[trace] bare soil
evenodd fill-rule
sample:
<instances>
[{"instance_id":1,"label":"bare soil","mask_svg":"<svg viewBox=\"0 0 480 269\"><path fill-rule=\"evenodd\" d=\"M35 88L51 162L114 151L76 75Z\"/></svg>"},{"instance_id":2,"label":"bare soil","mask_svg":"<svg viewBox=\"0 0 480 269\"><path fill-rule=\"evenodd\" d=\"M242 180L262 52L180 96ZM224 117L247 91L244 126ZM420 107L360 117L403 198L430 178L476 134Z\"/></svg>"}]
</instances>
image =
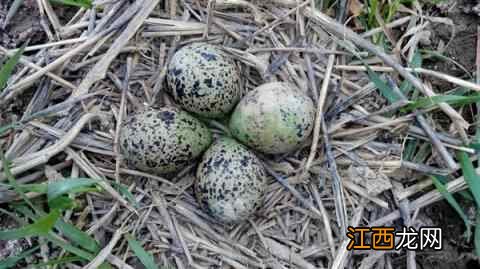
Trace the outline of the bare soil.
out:
<instances>
[{"instance_id":1,"label":"bare soil","mask_svg":"<svg viewBox=\"0 0 480 269\"><path fill-rule=\"evenodd\" d=\"M431 16L440 16L448 18L453 22L453 32L451 26L440 23L435 23L431 25L432 37L432 45L426 49L442 52L444 56L448 57L457 63L436 58L427 61L426 64L433 69L456 76L464 77L468 77L464 70L469 71L472 76L476 68L476 62L477 28L480 22L480 17L477 11L480 2L476 0L461 0L459 1L453 0L443 1L439 4L431 6L431 10L427 11ZM451 86L439 80L433 82L434 86L438 86L438 88L442 93L442 90ZM457 64L461 65L464 69L460 68ZM453 33L455 36L451 39Z\"/></svg>"},{"instance_id":2,"label":"bare soil","mask_svg":"<svg viewBox=\"0 0 480 269\"><path fill-rule=\"evenodd\" d=\"M35 0L25 0L24 4L20 8L16 14L10 21L5 29L0 28L0 45L1 45L7 48L16 48L22 45L27 41L31 44L38 44L45 40L46 37L41 25L40 15L36 7ZM8 10L14 0L5 0L0 2L0 26L2 26L7 16Z\"/></svg>"},{"instance_id":3,"label":"bare soil","mask_svg":"<svg viewBox=\"0 0 480 269\"><path fill-rule=\"evenodd\" d=\"M433 24L431 28L432 32L432 43L430 49L434 50L439 47L440 42L447 45L443 55L448 57L461 65L464 69L461 68L455 63L436 58L430 59L425 62L426 66L432 69L455 76L459 76L468 79L475 75L477 51L476 49L477 43L478 27L480 24L480 15L478 12L480 1L462 0L458 1L454 0L452 1L445 1L430 8L432 9L426 12L433 16L444 16L452 20L454 27L454 36L451 40L452 32L452 28L444 24ZM476 258L464 253L471 253L474 247L472 241L467 243L465 226L457 214L447 202L443 201L422 210L421 214L424 214L424 218L428 219L431 225L441 227L444 232L445 244L443 251L432 253L420 254L419 264L421 268L429 269L440 268L438 269L460 268L471 269L480 268L480 264ZM433 80L432 83L438 92L443 92L447 89L451 89L452 85L447 82L439 80ZM474 213L474 204L465 201L464 205L470 213ZM465 74L465 70L469 72Z\"/></svg>"}]
</instances>

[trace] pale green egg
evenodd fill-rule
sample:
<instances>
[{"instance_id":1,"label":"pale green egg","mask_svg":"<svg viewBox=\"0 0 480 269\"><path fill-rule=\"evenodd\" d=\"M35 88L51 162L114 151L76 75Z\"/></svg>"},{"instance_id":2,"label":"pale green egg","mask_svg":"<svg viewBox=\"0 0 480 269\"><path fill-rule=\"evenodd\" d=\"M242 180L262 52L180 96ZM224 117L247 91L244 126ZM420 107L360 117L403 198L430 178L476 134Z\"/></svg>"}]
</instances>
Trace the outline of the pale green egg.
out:
<instances>
[{"instance_id":1,"label":"pale green egg","mask_svg":"<svg viewBox=\"0 0 480 269\"><path fill-rule=\"evenodd\" d=\"M311 99L303 92L291 84L280 82L274 82L263 84L247 94L238 104L232 114L229 125L231 131L234 137L246 145L258 151L269 154L277 154L290 152L298 148L308 137L313 129L315 114L315 108Z\"/></svg>"}]
</instances>

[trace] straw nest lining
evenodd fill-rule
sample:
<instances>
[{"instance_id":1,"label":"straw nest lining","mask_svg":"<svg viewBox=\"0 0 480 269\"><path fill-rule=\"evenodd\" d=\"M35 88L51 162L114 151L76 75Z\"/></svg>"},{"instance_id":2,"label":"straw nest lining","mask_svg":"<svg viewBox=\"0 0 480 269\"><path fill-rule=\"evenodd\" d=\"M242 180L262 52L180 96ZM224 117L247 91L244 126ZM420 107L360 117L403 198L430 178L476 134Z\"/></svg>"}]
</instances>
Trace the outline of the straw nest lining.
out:
<instances>
[{"instance_id":1,"label":"straw nest lining","mask_svg":"<svg viewBox=\"0 0 480 269\"><path fill-rule=\"evenodd\" d=\"M177 1L141 0L136 1L96 1L97 11L80 10L65 24L60 24L54 11L45 0L43 22L53 27L44 29L51 40L43 44L27 47L28 56L21 57L21 67L0 95L1 110L23 101L22 127L9 132L0 139L12 164L12 173L22 183L52 181L61 173L72 178L82 176L101 179L104 192L87 194L81 197L84 205L70 214L70 221L98 239L108 249L91 262L89 268L104 261L128 267L133 260L121 234L127 231L135 235L161 264L185 268L323 268L340 266L348 261L345 232L348 225L385 225L419 209L440 199L441 195L435 190L426 192L432 183L417 175L426 173L447 174L458 168L449 149L471 150L461 146L468 138L465 128L468 124L459 112L446 104L440 104L440 109L457 129L453 135L430 126L428 117L413 113L395 117L390 115L409 103L405 98L389 105L368 78L358 56L370 60L374 70L384 72L393 86L403 78L425 96L435 96L432 89L397 61L408 61L418 44L408 29L398 44L401 54L391 56L369 42L371 36L383 29L357 34L316 9L313 1L274 0L266 1L219 0L215 1ZM219 45L235 59L241 71L243 88L248 91L268 81L285 81L295 84L311 96L318 108L313 135L301 150L285 156L263 156L271 176L264 206L252 219L229 228L218 223L201 211L192 194L196 162L170 179L127 168L118 150L119 123L130 114L146 107L172 104L171 98L164 92L167 62L178 47L196 41L204 41ZM425 163L402 160L403 144L408 136L433 143L433 155ZM422 28L425 21L412 9L413 15L401 16L387 26L396 27ZM431 70L419 69L419 73L439 78L470 89L479 90L478 85ZM126 184L140 206L136 207L113 187L113 181ZM357 259L355 264L366 268L383 257L376 252ZM462 177L447 184L448 191L456 191L466 188ZM226 128L218 121L211 121L210 126L218 134ZM0 47L0 53L10 55L12 51ZM16 198L4 195L3 204ZM6 115L5 123L14 121ZM6 181L2 173L0 181Z\"/></svg>"}]
</instances>

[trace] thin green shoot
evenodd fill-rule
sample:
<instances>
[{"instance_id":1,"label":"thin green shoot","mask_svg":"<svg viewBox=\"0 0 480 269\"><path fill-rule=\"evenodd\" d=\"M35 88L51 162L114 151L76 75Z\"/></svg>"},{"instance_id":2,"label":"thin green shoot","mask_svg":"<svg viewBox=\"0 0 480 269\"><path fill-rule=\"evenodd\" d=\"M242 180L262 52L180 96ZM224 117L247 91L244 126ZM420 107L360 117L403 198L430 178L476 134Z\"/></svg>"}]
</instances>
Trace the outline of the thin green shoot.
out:
<instances>
[{"instance_id":1,"label":"thin green shoot","mask_svg":"<svg viewBox=\"0 0 480 269\"><path fill-rule=\"evenodd\" d=\"M44 236L48 234L52 229L55 224L58 220L60 216L60 211L55 210L45 216L38 218L34 223L15 229L0 231L0 240L9 240L35 236Z\"/></svg>"},{"instance_id":2,"label":"thin green shoot","mask_svg":"<svg viewBox=\"0 0 480 269\"><path fill-rule=\"evenodd\" d=\"M0 92L4 89L5 89L6 84L12 73L15 67L19 61L21 56L22 55L27 44L26 42L21 48L17 50L13 56L7 60L5 64L0 68Z\"/></svg>"},{"instance_id":3,"label":"thin green shoot","mask_svg":"<svg viewBox=\"0 0 480 269\"><path fill-rule=\"evenodd\" d=\"M127 233L126 237L129 246L144 266L148 269L158 269L157 265L156 265L152 255L144 250L144 249L141 245L132 235L128 234Z\"/></svg>"},{"instance_id":4,"label":"thin green shoot","mask_svg":"<svg viewBox=\"0 0 480 269\"><path fill-rule=\"evenodd\" d=\"M88 9L92 7L92 1L90 0L50 0L51 2L65 5L72 6L80 7Z\"/></svg>"},{"instance_id":5,"label":"thin green shoot","mask_svg":"<svg viewBox=\"0 0 480 269\"><path fill-rule=\"evenodd\" d=\"M35 251L39 250L40 246L37 246L30 249L24 251L18 255L17 256L9 257L1 261L0 262L0 269L6 269L15 267L19 262L27 257L31 256Z\"/></svg>"},{"instance_id":6,"label":"thin green shoot","mask_svg":"<svg viewBox=\"0 0 480 269\"><path fill-rule=\"evenodd\" d=\"M464 151L459 151L458 153L458 157L463 174L465 180L470 190L471 191L477 207L478 209L480 206L480 177L475 170L473 165L467 154L468 153L462 152Z\"/></svg>"},{"instance_id":7,"label":"thin green shoot","mask_svg":"<svg viewBox=\"0 0 480 269\"><path fill-rule=\"evenodd\" d=\"M432 181L435 187L446 200L454 209L457 213L462 219L465 225L467 230L466 233L467 241L469 241L471 236L471 228L472 224L471 222L466 215L464 211L454 197L447 189L443 183L436 177L438 176L431 176Z\"/></svg>"}]
</instances>

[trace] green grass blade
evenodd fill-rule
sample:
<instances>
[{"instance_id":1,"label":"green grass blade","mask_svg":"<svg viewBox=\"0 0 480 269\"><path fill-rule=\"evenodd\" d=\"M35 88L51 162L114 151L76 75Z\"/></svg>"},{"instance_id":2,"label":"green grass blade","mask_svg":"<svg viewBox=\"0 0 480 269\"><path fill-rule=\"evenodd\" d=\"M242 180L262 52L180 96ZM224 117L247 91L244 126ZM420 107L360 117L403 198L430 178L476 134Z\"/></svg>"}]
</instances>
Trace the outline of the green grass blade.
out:
<instances>
[{"instance_id":1,"label":"green grass blade","mask_svg":"<svg viewBox=\"0 0 480 269\"><path fill-rule=\"evenodd\" d=\"M92 1L90 0L50 0L50 2L57 3L65 5L80 7L87 8L87 9L92 7Z\"/></svg>"},{"instance_id":2,"label":"green grass blade","mask_svg":"<svg viewBox=\"0 0 480 269\"><path fill-rule=\"evenodd\" d=\"M114 181L111 182L111 183L115 190L116 190L123 196L124 196L129 203L134 204L132 205L136 208L140 207L136 200L132 193L130 192L126 186L120 183L118 183Z\"/></svg>"},{"instance_id":3,"label":"green grass blade","mask_svg":"<svg viewBox=\"0 0 480 269\"><path fill-rule=\"evenodd\" d=\"M406 80L405 80L401 82L399 87L400 91L406 95L407 97L407 95L413 88L411 84Z\"/></svg>"},{"instance_id":4,"label":"green grass blade","mask_svg":"<svg viewBox=\"0 0 480 269\"><path fill-rule=\"evenodd\" d=\"M452 89L449 93L452 95L465 96L466 94L471 92L472 91L468 89L463 87L459 87Z\"/></svg>"},{"instance_id":5,"label":"green grass blade","mask_svg":"<svg viewBox=\"0 0 480 269\"><path fill-rule=\"evenodd\" d=\"M75 208L75 204L74 200L65 195L66 196L55 197L57 198L48 201L48 205L51 210L55 209L63 211L65 210L69 210Z\"/></svg>"},{"instance_id":6,"label":"green grass blade","mask_svg":"<svg viewBox=\"0 0 480 269\"><path fill-rule=\"evenodd\" d=\"M87 250L93 253L97 253L100 249L98 242L92 237L75 226L60 219L59 219L55 225L55 228L59 231L75 245ZM31 219L35 219L36 217L33 212L30 211L27 207L23 206L24 207L18 207L15 209ZM44 214L45 213L40 210L40 213Z\"/></svg>"},{"instance_id":7,"label":"green grass blade","mask_svg":"<svg viewBox=\"0 0 480 269\"><path fill-rule=\"evenodd\" d=\"M70 178L56 181L51 183L31 184L17 184L16 186L14 182L9 185L12 187L18 192L24 193L27 192L35 192L41 194L47 194L48 202L51 209L71 209L74 204L72 200L62 195L67 194L90 192L100 190L96 187L90 187L99 181L91 179L85 178Z\"/></svg>"},{"instance_id":8,"label":"green grass blade","mask_svg":"<svg viewBox=\"0 0 480 269\"><path fill-rule=\"evenodd\" d=\"M371 28L375 28L377 20L376 22L375 14L377 14L378 4L378 0L368 0L369 3L368 8L369 6L368 15L368 26Z\"/></svg>"},{"instance_id":9,"label":"green grass blade","mask_svg":"<svg viewBox=\"0 0 480 269\"><path fill-rule=\"evenodd\" d=\"M29 184L18 184L18 189L24 192L33 192L41 194L47 194L48 198L52 200L65 194L83 193L89 191L98 191L98 188L92 187L87 187L93 185L99 181L87 178L68 178L49 183Z\"/></svg>"},{"instance_id":10,"label":"green grass blade","mask_svg":"<svg viewBox=\"0 0 480 269\"><path fill-rule=\"evenodd\" d=\"M25 193L26 192L33 192L41 194L43 194L47 192L48 185L44 183L39 183L41 184L18 184L17 186L19 190Z\"/></svg>"},{"instance_id":11,"label":"green grass blade","mask_svg":"<svg viewBox=\"0 0 480 269\"><path fill-rule=\"evenodd\" d=\"M461 207L451 193L447 190L445 186L437 177L438 176L431 176L432 181L434 185L436 188L440 193L455 210L463 220L465 225L467 229L467 238L470 238L471 234L471 223L470 221Z\"/></svg>"},{"instance_id":12,"label":"green grass blade","mask_svg":"<svg viewBox=\"0 0 480 269\"><path fill-rule=\"evenodd\" d=\"M87 250L93 253L97 253L100 249L98 242L92 237L75 226L60 219L55 223L55 228L59 231L75 245ZM34 213L26 206L18 206L14 208L19 212L31 219L35 219L36 217ZM39 209L39 213L44 214L44 212Z\"/></svg>"},{"instance_id":13,"label":"green grass blade","mask_svg":"<svg viewBox=\"0 0 480 269\"><path fill-rule=\"evenodd\" d=\"M51 234L46 234L45 238L52 243L60 247L64 250L77 256L80 257L85 260L89 261L95 258L93 254L86 251L73 246L73 245L67 242L65 242L57 238Z\"/></svg>"},{"instance_id":14,"label":"green grass blade","mask_svg":"<svg viewBox=\"0 0 480 269\"><path fill-rule=\"evenodd\" d=\"M14 123L6 125L3 126L0 126L0 136L1 136L9 130L15 128L16 126L16 124ZM1 92L1 87L0 90Z\"/></svg>"},{"instance_id":15,"label":"green grass blade","mask_svg":"<svg viewBox=\"0 0 480 269\"><path fill-rule=\"evenodd\" d=\"M392 89L388 86L386 82L381 79L379 75L372 70L366 63L365 65L367 69L367 73L370 79L379 90L380 92L391 104L396 102L400 100L400 97L396 95Z\"/></svg>"},{"instance_id":16,"label":"green grass blade","mask_svg":"<svg viewBox=\"0 0 480 269\"><path fill-rule=\"evenodd\" d=\"M471 194L469 190L468 189L466 190L460 191L456 193L466 200L473 203L475 202L474 199ZM448 181L446 177L442 176L438 176L437 179L444 185L448 183Z\"/></svg>"},{"instance_id":17,"label":"green grass blade","mask_svg":"<svg viewBox=\"0 0 480 269\"><path fill-rule=\"evenodd\" d=\"M389 4L388 7L388 12L384 22L385 24L391 22L392 19L396 14L401 3L401 0L394 0L393 3Z\"/></svg>"},{"instance_id":18,"label":"green grass blade","mask_svg":"<svg viewBox=\"0 0 480 269\"><path fill-rule=\"evenodd\" d=\"M0 262L0 269L6 269L14 267L16 264L25 258L32 255L32 254L40 248L40 246L35 246L37 247L32 248L21 253L17 256L7 258L1 261Z\"/></svg>"},{"instance_id":19,"label":"green grass blade","mask_svg":"<svg viewBox=\"0 0 480 269\"><path fill-rule=\"evenodd\" d=\"M414 54L410 63L410 67L413 68L418 68L422 66L423 61L422 54L421 55L420 51L416 50Z\"/></svg>"},{"instance_id":20,"label":"green grass blade","mask_svg":"<svg viewBox=\"0 0 480 269\"><path fill-rule=\"evenodd\" d=\"M409 139L406 144L403 154L403 159L409 161L413 159L418 143L418 139L414 138L413 139Z\"/></svg>"},{"instance_id":21,"label":"green grass blade","mask_svg":"<svg viewBox=\"0 0 480 269\"><path fill-rule=\"evenodd\" d=\"M422 55L419 50L416 50L416 51L409 65L409 67L414 68L418 68L422 66L423 60ZM408 95L408 93L414 89L412 85L408 80L404 80L400 85L400 89L407 97ZM411 73L415 74L415 70Z\"/></svg>"},{"instance_id":22,"label":"green grass blade","mask_svg":"<svg viewBox=\"0 0 480 269\"><path fill-rule=\"evenodd\" d=\"M129 234L128 235L127 233L126 238L130 247L134 253L139 259L144 266L148 269L158 269L157 265L155 263L152 255L144 250L140 243Z\"/></svg>"},{"instance_id":23,"label":"green grass blade","mask_svg":"<svg viewBox=\"0 0 480 269\"><path fill-rule=\"evenodd\" d=\"M0 231L0 240L9 240L22 238L34 236L42 236L48 234L48 232L52 230L53 227L61 215L59 211L52 211L52 212L43 217L39 218L33 223L22 227L17 229L13 229L4 231Z\"/></svg>"},{"instance_id":24,"label":"green grass blade","mask_svg":"<svg viewBox=\"0 0 480 269\"><path fill-rule=\"evenodd\" d=\"M62 232L62 234L66 237L76 245L81 247L93 253L100 251L100 247L97 241L89 235L81 230L77 228L77 227L62 220L57 222L55 227Z\"/></svg>"},{"instance_id":25,"label":"green grass blade","mask_svg":"<svg viewBox=\"0 0 480 269\"><path fill-rule=\"evenodd\" d=\"M425 161L431 153L431 144L429 143L425 143L421 144L413 160L414 162L419 163L424 163Z\"/></svg>"},{"instance_id":26,"label":"green grass blade","mask_svg":"<svg viewBox=\"0 0 480 269\"><path fill-rule=\"evenodd\" d=\"M33 183L35 184L17 184L17 186L16 186L18 190L24 193L27 192L33 192L41 194L43 194L47 192L47 184L41 183L37 184ZM15 186L11 184L0 184L7 188L11 188L15 189Z\"/></svg>"},{"instance_id":27,"label":"green grass blade","mask_svg":"<svg viewBox=\"0 0 480 269\"><path fill-rule=\"evenodd\" d=\"M470 190L472 193L478 209L480 206L480 177L476 172L474 168L472 163L468 157L467 153L460 151L459 153L458 151L458 156L462 170L464 178L468 185Z\"/></svg>"},{"instance_id":28,"label":"green grass blade","mask_svg":"<svg viewBox=\"0 0 480 269\"><path fill-rule=\"evenodd\" d=\"M476 225L475 230L474 239L475 253L477 257L480 257L480 212L477 211L476 221Z\"/></svg>"},{"instance_id":29,"label":"green grass blade","mask_svg":"<svg viewBox=\"0 0 480 269\"><path fill-rule=\"evenodd\" d=\"M46 237L47 240L60 247L66 251L75 255L87 261L92 261L95 257L96 256L88 252L73 246L73 245L63 241L57 238L51 234L48 234ZM105 263L104 263L98 268L101 269L110 269L112 268L109 264Z\"/></svg>"},{"instance_id":30,"label":"green grass blade","mask_svg":"<svg viewBox=\"0 0 480 269\"><path fill-rule=\"evenodd\" d=\"M98 180L86 178L70 178L61 180L48 184L47 196L49 201L54 199L64 194L71 193L75 193L87 191L91 191L91 188L85 188L97 184Z\"/></svg>"},{"instance_id":31,"label":"green grass blade","mask_svg":"<svg viewBox=\"0 0 480 269\"><path fill-rule=\"evenodd\" d=\"M52 260L45 262L30 265L28 268L44 268L48 266L60 265L68 263L79 262L77 261L82 261L84 260L80 258L75 256L67 256L69 257L65 257L57 259Z\"/></svg>"},{"instance_id":32,"label":"green grass blade","mask_svg":"<svg viewBox=\"0 0 480 269\"><path fill-rule=\"evenodd\" d=\"M54 244L72 254L76 255L84 260L89 261L93 259L95 255L90 252L77 247L70 243L59 239L50 233L45 236L45 238ZM72 232L73 229L77 229L79 228L66 227L62 224L66 223L61 219L56 223L55 228L61 232L68 238L79 245L86 249L93 248L97 248L92 245L97 245L96 240L93 244L90 240L85 238L90 236L88 235L80 236L77 234L71 234L73 233L78 233L74 231ZM15 207L16 210L31 219L35 219L36 216L34 214L29 208L23 205ZM105 264L100 267L106 269L110 268L109 264ZM90 244L92 246L85 247L86 244ZM95 240L92 237L91 240ZM66 234L70 232L70 234Z\"/></svg>"},{"instance_id":33,"label":"green grass blade","mask_svg":"<svg viewBox=\"0 0 480 269\"><path fill-rule=\"evenodd\" d=\"M20 195L20 196L30 207L36 211L37 211L37 209L30 201L23 191L20 189L18 184L12 174L10 169L10 165L8 161L4 156L2 151L0 151L0 159L2 159L4 171L4 173L10 184L14 189L15 192Z\"/></svg>"},{"instance_id":34,"label":"green grass blade","mask_svg":"<svg viewBox=\"0 0 480 269\"><path fill-rule=\"evenodd\" d=\"M474 103L480 101L480 94L474 94L470 96L446 95L438 95L436 96L419 98L418 100L414 101L405 107L404 110L408 110L423 109L430 108L440 103L444 102L449 104L453 106L458 105L466 105Z\"/></svg>"},{"instance_id":35,"label":"green grass blade","mask_svg":"<svg viewBox=\"0 0 480 269\"><path fill-rule=\"evenodd\" d=\"M26 42L21 48L17 50L13 56L0 68L0 91L2 91L5 87L9 78L11 75L23 52L26 46Z\"/></svg>"},{"instance_id":36,"label":"green grass blade","mask_svg":"<svg viewBox=\"0 0 480 269\"><path fill-rule=\"evenodd\" d=\"M476 133L474 139L475 142L469 144L469 147L475 150L476 154L479 155L480 155L480 127L476 127L479 129L475 131L477 132Z\"/></svg>"},{"instance_id":37,"label":"green grass blade","mask_svg":"<svg viewBox=\"0 0 480 269\"><path fill-rule=\"evenodd\" d=\"M32 210L31 208L24 204L11 204L10 206L14 209L16 214L20 213L24 215L26 217L32 219L30 220L34 220L37 218L35 214Z\"/></svg>"}]
</instances>

